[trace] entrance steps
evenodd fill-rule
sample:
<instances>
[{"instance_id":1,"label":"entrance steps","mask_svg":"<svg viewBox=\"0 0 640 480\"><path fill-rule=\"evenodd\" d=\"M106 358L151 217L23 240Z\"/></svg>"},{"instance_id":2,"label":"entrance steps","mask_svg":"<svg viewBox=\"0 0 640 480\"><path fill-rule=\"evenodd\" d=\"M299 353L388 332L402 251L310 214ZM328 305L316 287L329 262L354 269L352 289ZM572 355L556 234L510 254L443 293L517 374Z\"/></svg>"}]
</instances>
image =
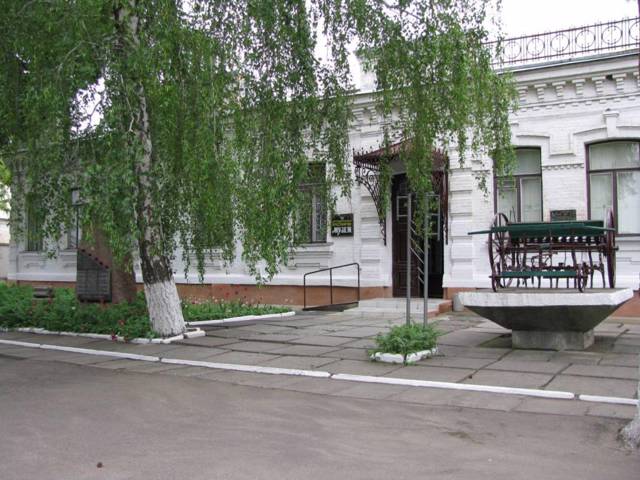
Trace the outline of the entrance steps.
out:
<instances>
[{"instance_id":1,"label":"entrance steps","mask_svg":"<svg viewBox=\"0 0 640 480\"><path fill-rule=\"evenodd\" d=\"M361 300L358 307L348 310L354 313L366 313L395 314L404 315L406 311L406 298L373 298L375 299ZM428 316L431 317L451 310L452 306L452 301L438 298L430 298L428 301ZM414 298L411 301L411 314L423 314L424 299Z\"/></svg>"}]
</instances>

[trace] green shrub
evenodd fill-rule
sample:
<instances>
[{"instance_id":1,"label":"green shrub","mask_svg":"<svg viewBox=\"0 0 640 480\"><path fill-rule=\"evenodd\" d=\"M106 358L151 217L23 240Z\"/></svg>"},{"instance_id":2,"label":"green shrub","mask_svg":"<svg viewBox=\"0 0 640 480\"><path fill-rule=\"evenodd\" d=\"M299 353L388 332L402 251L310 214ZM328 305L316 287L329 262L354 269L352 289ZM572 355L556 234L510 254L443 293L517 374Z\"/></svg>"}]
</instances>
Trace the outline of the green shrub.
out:
<instances>
[{"instance_id":1,"label":"green shrub","mask_svg":"<svg viewBox=\"0 0 640 480\"><path fill-rule=\"evenodd\" d=\"M124 337L125 339L138 338L153 338L158 336L151 328L144 293L139 293L134 301L130 303L110 304L82 303L78 301L73 290L61 288L55 289L53 299L34 299L32 286L9 285L0 283L0 328L9 329L24 327L37 327L52 331L65 331L81 333L93 333ZM247 305L236 301L209 301L200 303L183 302L182 306L185 321L208 320L255 314L278 313L288 311L288 309L279 307Z\"/></svg>"},{"instance_id":2,"label":"green shrub","mask_svg":"<svg viewBox=\"0 0 640 480\"><path fill-rule=\"evenodd\" d=\"M196 303L182 302L182 308L185 321L191 322L229 318L250 315L259 315L275 313L281 313L289 311L290 309L281 307L265 305L251 305L236 301L228 301L215 300Z\"/></svg>"},{"instance_id":3,"label":"green shrub","mask_svg":"<svg viewBox=\"0 0 640 480\"><path fill-rule=\"evenodd\" d=\"M376 344L376 348L370 352L372 354L378 352L397 354L402 354L405 363L408 355L419 351L428 350L435 348L437 344L437 338L442 334L431 325L413 324L406 324L392 327L390 331L385 334L378 334L375 339Z\"/></svg>"}]
</instances>

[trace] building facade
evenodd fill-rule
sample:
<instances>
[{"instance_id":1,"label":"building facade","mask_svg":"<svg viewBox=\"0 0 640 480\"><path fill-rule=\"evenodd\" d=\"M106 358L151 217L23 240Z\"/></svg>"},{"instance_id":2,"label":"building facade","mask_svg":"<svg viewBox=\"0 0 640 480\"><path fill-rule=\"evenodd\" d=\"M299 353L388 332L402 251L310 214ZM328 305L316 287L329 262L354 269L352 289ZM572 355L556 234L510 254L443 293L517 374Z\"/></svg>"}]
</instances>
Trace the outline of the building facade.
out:
<instances>
[{"instance_id":1,"label":"building facade","mask_svg":"<svg viewBox=\"0 0 640 480\"><path fill-rule=\"evenodd\" d=\"M8 276L9 266L10 239L9 221L9 213L0 210L0 280L6 280Z\"/></svg>"},{"instance_id":2,"label":"building facade","mask_svg":"<svg viewBox=\"0 0 640 480\"><path fill-rule=\"evenodd\" d=\"M613 209L618 227L616 269L616 287L640 288L640 81L637 49L629 50L628 45L620 42L601 49L585 48L579 53L534 55L529 59L516 53L512 66L503 67L513 75L519 96L519 108L511 114L512 139L519 160L513 179L495 178L490 157L461 159L455 150L434 153L434 183L437 187L439 212L433 216L429 255L429 295L451 299L458 291L490 287L486 236L470 236L469 231L486 229L499 211L514 221L550 221L556 214L579 220L603 218L605 210ZM307 244L291 252L290 260L267 285L259 287L241 260L226 266L215 253L207 261L202 284L194 271L184 275L180 259L175 262L176 280L183 295L245 298L252 301L301 305L304 301L303 284L311 285L307 292L307 303L329 303L328 282L336 286L333 302L347 301L358 281L357 266L346 267L305 277L315 270L358 263L362 298L405 296L408 269L414 296L422 296L418 261L407 269L407 189L403 164L379 150L383 139L382 119L377 113L371 92L364 91L353 97L354 122L349 131L355 181L349 198L340 198L331 214L314 198ZM71 241L54 260L15 242L10 247L9 281L73 285L76 273L76 254ZM376 166L382 161L390 161L393 175L390 205L382 205ZM567 31L516 39L515 45L534 45L568 37ZM638 42L638 21L621 22L622 28ZM640 315L640 299L629 305L620 314ZM487 189L479 188L480 177L486 178Z\"/></svg>"}]
</instances>

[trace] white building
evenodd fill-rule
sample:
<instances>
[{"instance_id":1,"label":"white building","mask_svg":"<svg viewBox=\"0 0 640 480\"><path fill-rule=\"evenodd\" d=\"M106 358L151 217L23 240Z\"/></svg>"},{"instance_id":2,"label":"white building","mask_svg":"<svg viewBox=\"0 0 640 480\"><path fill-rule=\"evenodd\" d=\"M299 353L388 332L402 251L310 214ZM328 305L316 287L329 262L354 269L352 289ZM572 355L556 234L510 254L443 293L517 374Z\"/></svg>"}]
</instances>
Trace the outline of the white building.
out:
<instances>
[{"instance_id":1,"label":"white building","mask_svg":"<svg viewBox=\"0 0 640 480\"><path fill-rule=\"evenodd\" d=\"M519 94L519 109L511 115L513 141L520 162L515 183L496 194L490 158L467 158L462 165L455 151L444 152L435 164L449 163L449 174L435 173L442 181L441 224L440 239L432 239L429 275L430 295L450 298L460 290L490 287L486 236L469 236L468 231L487 229L497 211L505 213L514 221L550 221L552 211L565 211L579 220L601 218L606 207L614 209L618 227L617 286L639 289L640 275L640 85L637 47L638 20L627 20L618 23L522 38L506 43L506 52ZM326 210L315 204L309 244L293 252L289 262L268 285L260 289L240 260L227 267L219 260L207 261L204 283L199 285L196 274L183 277L181 262L176 262L176 278L183 295L232 296L274 303L303 304L303 275L314 270L357 262L361 269L362 298L404 296L406 285L406 240L403 165L392 161L394 176L390 207L377 204L375 163L381 161L378 149L382 141L382 128L370 92L353 96L355 120L349 133L354 159L355 182L350 197L339 200L336 213L342 218L326 218ZM26 251L26 245L12 244L9 279L21 282L75 282L75 250L65 250L55 260L47 260L40 252ZM355 266L332 271L334 286L356 286ZM352 235L334 235L328 227L333 220L348 221L352 215ZM316 288L308 292L309 303L329 303L328 289ZM328 285L328 272L310 276L308 283ZM487 174L489 190L486 194L477 187L476 175ZM352 293L337 287L333 302L346 301ZM622 313L640 315L640 298ZM412 293L421 294L415 270Z\"/></svg>"},{"instance_id":2,"label":"white building","mask_svg":"<svg viewBox=\"0 0 640 480\"><path fill-rule=\"evenodd\" d=\"M0 210L0 280L6 280L8 275L9 263L10 240L8 220L9 222L9 214Z\"/></svg>"}]
</instances>

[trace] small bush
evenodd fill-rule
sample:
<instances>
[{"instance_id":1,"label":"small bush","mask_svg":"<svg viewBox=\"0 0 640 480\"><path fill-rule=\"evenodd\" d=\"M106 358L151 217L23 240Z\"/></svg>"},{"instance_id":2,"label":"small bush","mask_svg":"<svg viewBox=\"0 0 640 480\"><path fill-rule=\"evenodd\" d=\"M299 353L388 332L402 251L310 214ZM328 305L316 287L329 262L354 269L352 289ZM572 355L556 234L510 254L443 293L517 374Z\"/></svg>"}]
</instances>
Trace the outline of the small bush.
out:
<instances>
[{"instance_id":1,"label":"small bush","mask_svg":"<svg viewBox=\"0 0 640 480\"><path fill-rule=\"evenodd\" d=\"M369 353L383 352L402 355L405 362L408 355L419 351L428 350L435 348L437 344L437 338L442 334L431 325L413 324L406 324L392 327L390 331L385 334L378 334L375 339L377 347Z\"/></svg>"}]
</instances>

